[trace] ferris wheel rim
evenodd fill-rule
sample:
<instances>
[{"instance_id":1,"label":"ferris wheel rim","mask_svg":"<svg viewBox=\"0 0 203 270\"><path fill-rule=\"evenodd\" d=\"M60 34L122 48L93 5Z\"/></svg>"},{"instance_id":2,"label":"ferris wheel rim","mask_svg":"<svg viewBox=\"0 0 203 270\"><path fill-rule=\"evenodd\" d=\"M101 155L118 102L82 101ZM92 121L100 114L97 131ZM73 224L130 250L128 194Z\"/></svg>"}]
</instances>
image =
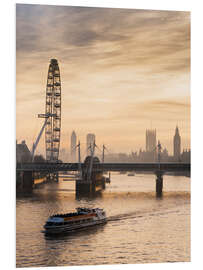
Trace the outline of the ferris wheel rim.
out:
<instances>
[{"instance_id":1,"label":"ferris wheel rim","mask_svg":"<svg viewBox=\"0 0 203 270\"><path fill-rule=\"evenodd\" d=\"M60 72L58 64L58 61L55 59L51 59L48 70L46 90L46 95L45 114L50 116L49 117L45 130L45 134L46 156L46 160L52 162L56 162L58 161L60 145L61 131L61 83Z\"/></svg>"}]
</instances>

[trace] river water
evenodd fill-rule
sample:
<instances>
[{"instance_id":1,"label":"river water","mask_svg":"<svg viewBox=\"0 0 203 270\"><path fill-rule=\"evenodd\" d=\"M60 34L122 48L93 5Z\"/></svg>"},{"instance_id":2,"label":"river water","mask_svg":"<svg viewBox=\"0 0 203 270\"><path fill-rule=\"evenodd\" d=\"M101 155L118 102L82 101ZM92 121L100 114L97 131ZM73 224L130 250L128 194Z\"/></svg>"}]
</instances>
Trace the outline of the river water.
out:
<instances>
[{"instance_id":1,"label":"river water","mask_svg":"<svg viewBox=\"0 0 203 270\"><path fill-rule=\"evenodd\" d=\"M190 178L182 176L164 176L163 199L156 199L155 194L155 176L148 174L138 174L130 176L114 173L111 176L111 183L106 185L106 189L99 198L91 199L75 200L75 183L64 181L61 179L59 183L47 184L41 189L34 190L32 195L26 196L17 196L16 205L16 267L29 267L81 265L114 264L128 264L162 262L185 262L190 261ZM45 236L42 232L44 223L51 214L56 213L64 213L69 212L80 206L91 207L100 207L105 209L108 219L107 224L68 235L53 238Z\"/></svg>"}]
</instances>

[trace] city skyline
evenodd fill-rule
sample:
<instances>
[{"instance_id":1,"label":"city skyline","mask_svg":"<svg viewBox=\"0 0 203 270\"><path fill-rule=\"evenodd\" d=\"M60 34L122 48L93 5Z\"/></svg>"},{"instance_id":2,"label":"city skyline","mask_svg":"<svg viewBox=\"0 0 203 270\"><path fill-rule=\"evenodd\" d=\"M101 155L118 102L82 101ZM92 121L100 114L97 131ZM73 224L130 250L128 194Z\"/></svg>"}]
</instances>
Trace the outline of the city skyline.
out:
<instances>
[{"instance_id":1,"label":"city skyline","mask_svg":"<svg viewBox=\"0 0 203 270\"><path fill-rule=\"evenodd\" d=\"M140 148L140 149L133 150L129 153L118 152L118 153L111 152L105 147L106 150L104 155L104 159L108 162L158 162L158 148L160 145L161 155L161 162L190 162L191 154L191 149L181 149L181 137L178 126L176 126L174 135L173 140L173 152L171 156L168 152L168 149L162 146L160 140L156 143L156 129L154 130L146 129L146 142L145 149ZM77 137L75 131L72 131L70 143L70 148L65 149L65 148L60 149L59 159L64 162L78 162L78 153L76 153L76 149ZM97 140L95 134L89 133L86 136L86 143L80 144L80 155L83 161L89 155L91 155L89 148L91 144ZM24 139L20 144L16 140L16 146L18 149L16 152L18 163L21 159L28 161L27 154L31 154ZM94 156L97 156L102 161L102 151L104 144L102 147L98 147L98 145L96 145ZM24 152L19 152L20 149L25 149ZM43 160L43 155L39 157Z\"/></svg>"},{"instance_id":2,"label":"city skyline","mask_svg":"<svg viewBox=\"0 0 203 270\"><path fill-rule=\"evenodd\" d=\"M146 129L144 134L142 135L144 136L143 138L144 144L140 146L131 148L130 151L115 151L115 150L111 148L111 149L109 147L108 152L110 149L112 154L113 153L124 153L128 154L132 152L137 152L141 150L144 151L150 151L148 150L147 150L149 142L148 141L148 144L146 140L148 136L146 135L149 134L151 132L155 132L155 138L156 136L157 131L156 129L152 130L150 129ZM83 155L85 156L87 153L87 136L90 135L94 135L96 138L95 134L89 133L85 135L78 137L78 136L74 129L70 134L70 138L72 139L73 132L78 139L76 140L80 141L82 154ZM168 151L169 155L174 156L174 138L176 133L177 127L179 133L179 128L176 124L176 127L174 127L174 132L170 142L171 146L170 148L171 150L170 152L166 145L162 144L162 140L158 137L157 141L160 141L162 146L162 149L166 149ZM69 142L64 146L66 147L62 146L60 151L64 152L65 151L67 155L69 153L71 160L71 148L72 150L71 143L71 139L69 144ZM180 150L181 154L184 151L190 151L190 147L182 147L181 145ZM38 149L36 152L36 154L42 154L43 156L43 153ZM21 140L16 140L16 143L22 141L26 141L23 139ZM97 145L101 148L103 144L99 144ZM181 135L180 133L181 141L182 139ZM84 138L84 140L81 140L81 138ZM75 140L75 144L76 146L76 142ZM30 150L32 149L28 147ZM76 155L76 150L75 153Z\"/></svg>"},{"instance_id":3,"label":"city skyline","mask_svg":"<svg viewBox=\"0 0 203 270\"><path fill-rule=\"evenodd\" d=\"M173 144L173 151L172 155L168 153L168 149L161 145L160 139L156 144L156 129L154 130L146 129L145 137L146 141L145 149L133 149L130 153L122 152L117 153L109 151L110 149L105 148L107 152L105 151L104 159L108 162L158 162L158 144L161 148L161 162L190 162L191 149L181 149L181 134L179 134L179 129L177 125L174 131ZM76 153L76 149L77 137L75 131L72 131L70 143L70 148L61 148L60 151L59 159L64 162L78 162L78 153ZM81 144L80 151L82 161L85 160L88 155L91 155L89 147L92 143L96 141L96 137L95 134L89 133L86 136L86 142ZM102 161L102 146L96 146L94 156L96 156ZM16 146L23 148L23 150L27 142L23 141L19 144L16 140ZM17 150L17 156L22 156L22 160L29 160L23 156ZM27 156L27 148L23 155Z\"/></svg>"},{"instance_id":4,"label":"city skyline","mask_svg":"<svg viewBox=\"0 0 203 270\"><path fill-rule=\"evenodd\" d=\"M168 151L167 147L164 146L158 138L157 143L156 141L156 129L152 130L150 129L146 129L145 136L145 145L144 147L140 147L136 149L134 148L130 150L132 151L126 152L127 151L119 152L112 151L109 149L106 150L109 151L105 154L126 154L139 153L140 151L144 153L145 152L150 154L149 158L154 161L157 159L157 146L159 141L161 145L161 152L165 155L167 152L167 156L174 157L176 161L179 161L180 159L181 154L185 152L190 152L190 148L182 148L181 145L181 134L179 134L179 128L177 125L174 129L174 134L173 138L171 142L173 149L172 154ZM90 155L90 150L87 154L88 145L95 140L96 137L95 134L89 133L86 136L86 142L82 142L81 145L81 155L83 159L88 155ZM65 155L65 160L72 160L71 154L69 158L68 156L69 151L71 153L71 143L70 146L61 149L62 153L61 158L64 159L64 153ZM96 145L100 148L99 149L95 148L96 152L95 155L101 156L102 155L101 151L102 147L102 145ZM72 135L74 131L76 137L76 134L74 130L72 133ZM179 138L177 138L177 134L178 136ZM77 158L76 156L76 160L77 162Z\"/></svg>"},{"instance_id":5,"label":"city skyline","mask_svg":"<svg viewBox=\"0 0 203 270\"><path fill-rule=\"evenodd\" d=\"M46 80L48 65L50 58L54 57L58 59L61 72L62 86L62 125L61 148L67 148L67 139L74 128L81 142L85 142L85 135L90 132L96 134L98 145L106 144L115 152L129 152L133 149L145 148L145 129L157 128L157 137L171 154L173 150L174 126L179 125L182 149L190 147L190 13L177 11L163 11L93 8L45 6L17 4L17 56L16 96L17 100L16 111L16 127L18 141L25 139L30 149L44 121L37 118L37 113L44 113ZM44 145L44 138L42 138L39 145L39 151L43 153Z\"/></svg>"}]
</instances>

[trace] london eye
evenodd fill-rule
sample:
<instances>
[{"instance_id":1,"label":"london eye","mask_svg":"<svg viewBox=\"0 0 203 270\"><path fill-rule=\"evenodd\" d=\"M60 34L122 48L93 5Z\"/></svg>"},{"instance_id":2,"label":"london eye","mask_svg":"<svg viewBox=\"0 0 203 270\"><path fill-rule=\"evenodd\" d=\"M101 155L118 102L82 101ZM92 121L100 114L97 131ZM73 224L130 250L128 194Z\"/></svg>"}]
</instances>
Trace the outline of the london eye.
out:
<instances>
[{"instance_id":1,"label":"london eye","mask_svg":"<svg viewBox=\"0 0 203 270\"><path fill-rule=\"evenodd\" d=\"M58 162L60 144L61 122L61 85L60 72L57 60L52 58L49 65L48 73L46 89L45 112L45 114L38 114L38 118L45 118L45 121L33 146L31 156L32 154L32 162L34 159L34 154L40 139L45 128L45 137L46 157L46 161L51 162Z\"/></svg>"},{"instance_id":2,"label":"london eye","mask_svg":"<svg viewBox=\"0 0 203 270\"><path fill-rule=\"evenodd\" d=\"M49 66L47 79L46 92L45 116L47 119L45 130L45 136L46 156L46 160L50 162L55 162L58 160L59 154L60 143L61 121L61 85L60 72L57 60L55 59L51 59Z\"/></svg>"}]
</instances>

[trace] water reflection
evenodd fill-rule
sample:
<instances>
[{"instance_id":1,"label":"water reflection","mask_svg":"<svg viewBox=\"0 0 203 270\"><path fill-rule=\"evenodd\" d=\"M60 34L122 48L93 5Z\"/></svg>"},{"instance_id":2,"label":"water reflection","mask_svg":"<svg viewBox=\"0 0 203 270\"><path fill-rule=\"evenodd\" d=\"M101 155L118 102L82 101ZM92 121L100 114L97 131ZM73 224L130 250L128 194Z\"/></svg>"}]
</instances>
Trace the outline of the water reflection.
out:
<instances>
[{"instance_id":1,"label":"water reflection","mask_svg":"<svg viewBox=\"0 0 203 270\"><path fill-rule=\"evenodd\" d=\"M49 265L63 265L63 260L65 265L67 260L70 261L70 265L74 264L74 260L76 262L75 265L77 265L77 258L81 256L83 257L82 252L86 251L87 252L92 252L92 243L94 243L97 236L98 234L98 239L100 239L100 235L102 235L104 231L104 226L106 225L99 225L99 226L83 229L85 230L76 231L71 233L55 236L48 235L44 234L45 245L45 249L48 251L46 255L49 261Z\"/></svg>"},{"instance_id":2,"label":"water reflection","mask_svg":"<svg viewBox=\"0 0 203 270\"><path fill-rule=\"evenodd\" d=\"M77 195L76 193L75 198L75 199L79 201L84 200L88 201L93 200L98 198L102 198L103 196L103 195L102 191L98 191L96 192L87 194L83 194Z\"/></svg>"},{"instance_id":3,"label":"water reflection","mask_svg":"<svg viewBox=\"0 0 203 270\"><path fill-rule=\"evenodd\" d=\"M71 241L72 239L72 237L79 237L87 236L90 240L92 235L94 237L95 237L95 233L102 233L100 232L104 231L104 226L107 224L99 224L101 225L93 226L88 228L88 227L81 229L76 230L76 231L64 233L62 234L58 234L52 235L44 233L44 238L47 240L56 241L60 240Z\"/></svg>"}]
</instances>

